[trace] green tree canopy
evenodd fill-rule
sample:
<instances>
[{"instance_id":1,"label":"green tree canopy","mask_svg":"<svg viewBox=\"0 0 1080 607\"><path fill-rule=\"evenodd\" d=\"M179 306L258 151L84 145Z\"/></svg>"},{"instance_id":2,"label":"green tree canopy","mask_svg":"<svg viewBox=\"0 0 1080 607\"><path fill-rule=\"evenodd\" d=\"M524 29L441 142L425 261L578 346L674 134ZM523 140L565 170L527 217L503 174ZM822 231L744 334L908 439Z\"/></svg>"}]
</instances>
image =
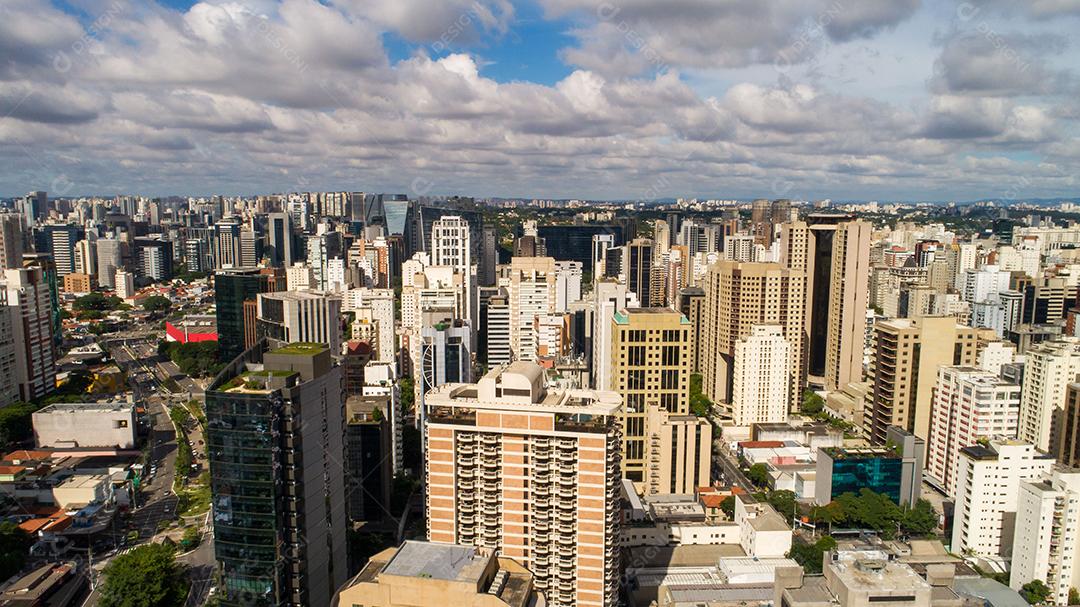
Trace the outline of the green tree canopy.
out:
<instances>
[{"instance_id":1,"label":"green tree canopy","mask_svg":"<svg viewBox=\"0 0 1080 607\"><path fill-rule=\"evenodd\" d=\"M93 292L75 299L72 305L75 310L82 311L88 311L92 310L101 311L109 311L117 309L123 302L119 297L113 296L106 296L98 292Z\"/></svg>"},{"instance_id":2,"label":"green tree canopy","mask_svg":"<svg viewBox=\"0 0 1080 607\"><path fill-rule=\"evenodd\" d=\"M761 463L751 465L746 475L748 479L758 487L767 487L769 483L769 479L768 470L765 464Z\"/></svg>"},{"instance_id":3,"label":"green tree canopy","mask_svg":"<svg viewBox=\"0 0 1080 607\"><path fill-rule=\"evenodd\" d=\"M712 403L710 399L703 394L703 377L699 374L692 374L690 377L690 387L689 406L692 413L699 417L709 417L712 410Z\"/></svg>"},{"instance_id":4,"label":"green tree canopy","mask_svg":"<svg viewBox=\"0 0 1080 607\"><path fill-rule=\"evenodd\" d=\"M732 495L727 497L721 501L720 506L721 511L725 513L729 519L734 519L735 501L735 497Z\"/></svg>"},{"instance_id":5,"label":"green tree canopy","mask_svg":"<svg viewBox=\"0 0 1080 607\"><path fill-rule=\"evenodd\" d=\"M919 499L916 503L914 507L904 509L901 525L908 533L916 535L926 535L930 534L937 528L939 519L937 513L929 502L924 499Z\"/></svg>"},{"instance_id":6,"label":"green tree canopy","mask_svg":"<svg viewBox=\"0 0 1080 607\"><path fill-rule=\"evenodd\" d=\"M1051 591L1042 580L1032 580L1021 587L1020 594L1029 604L1034 605L1044 603L1050 598Z\"/></svg>"},{"instance_id":7,"label":"green tree canopy","mask_svg":"<svg viewBox=\"0 0 1080 607\"><path fill-rule=\"evenodd\" d=\"M816 415L823 412L825 403L821 396L811 390L804 390L802 402L800 408L801 413L808 415Z\"/></svg>"},{"instance_id":8,"label":"green tree canopy","mask_svg":"<svg viewBox=\"0 0 1080 607\"><path fill-rule=\"evenodd\" d=\"M769 493L766 500L783 518L789 521L795 511L797 502L797 497L794 492L787 490L777 490Z\"/></svg>"},{"instance_id":9,"label":"green tree canopy","mask_svg":"<svg viewBox=\"0 0 1080 607\"><path fill-rule=\"evenodd\" d=\"M178 607L184 604L189 589L184 570L175 562L174 548L160 544L149 544L138 547L134 551L117 557L104 569L105 581L102 587L100 605L104 607Z\"/></svg>"},{"instance_id":10,"label":"green tree canopy","mask_svg":"<svg viewBox=\"0 0 1080 607\"><path fill-rule=\"evenodd\" d=\"M5 521L0 524L0 580L6 580L20 571L25 564L28 552L34 541L32 537L12 522Z\"/></svg>"},{"instance_id":11,"label":"green tree canopy","mask_svg":"<svg viewBox=\"0 0 1080 607\"><path fill-rule=\"evenodd\" d=\"M171 307L172 303L167 297L160 295L152 295L142 300L141 305L143 309L149 312L167 312Z\"/></svg>"},{"instance_id":12,"label":"green tree canopy","mask_svg":"<svg viewBox=\"0 0 1080 607\"><path fill-rule=\"evenodd\" d=\"M35 405L21 402L0 408L0 444L7 446L26 440L33 435L32 420L32 414L39 408Z\"/></svg>"},{"instance_id":13,"label":"green tree canopy","mask_svg":"<svg viewBox=\"0 0 1080 607\"><path fill-rule=\"evenodd\" d=\"M805 543L802 539L795 539L787 556L800 564L804 569L805 573L813 575L822 573L823 565L823 559L825 552L835 549L837 544L831 536L826 535L812 544Z\"/></svg>"}]
</instances>

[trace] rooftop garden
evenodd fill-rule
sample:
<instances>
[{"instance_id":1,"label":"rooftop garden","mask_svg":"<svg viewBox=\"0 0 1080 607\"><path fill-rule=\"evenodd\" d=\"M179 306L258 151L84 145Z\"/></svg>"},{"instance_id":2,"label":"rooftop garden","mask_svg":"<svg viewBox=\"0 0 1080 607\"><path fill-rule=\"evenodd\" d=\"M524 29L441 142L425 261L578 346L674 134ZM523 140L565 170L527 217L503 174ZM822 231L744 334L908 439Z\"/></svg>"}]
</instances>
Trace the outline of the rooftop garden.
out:
<instances>
[{"instance_id":1,"label":"rooftop garden","mask_svg":"<svg viewBox=\"0 0 1080 607\"><path fill-rule=\"evenodd\" d=\"M326 345L320 343L306 342L295 342L268 352L271 354L311 356L327 349Z\"/></svg>"}]
</instances>

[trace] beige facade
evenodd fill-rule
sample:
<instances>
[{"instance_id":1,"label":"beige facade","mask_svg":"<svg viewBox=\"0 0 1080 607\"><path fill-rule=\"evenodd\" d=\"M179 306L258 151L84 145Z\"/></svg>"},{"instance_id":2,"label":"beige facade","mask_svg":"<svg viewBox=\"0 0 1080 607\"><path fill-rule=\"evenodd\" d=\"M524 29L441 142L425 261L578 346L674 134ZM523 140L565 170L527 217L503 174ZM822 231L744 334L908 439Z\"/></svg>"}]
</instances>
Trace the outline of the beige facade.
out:
<instances>
[{"instance_id":1,"label":"beige facade","mask_svg":"<svg viewBox=\"0 0 1080 607\"><path fill-rule=\"evenodd\" d=\"M692 415L681 415L671 414L657 406L650 406L646 425L647 437L646 479L644 490L645 495L666 494L696 494L697 488L710 485L711 446L712 442L712 427L708 420Z\"/></svg>"},{"instance_id":2,"label":"beige facade","mask_svg":"<svg viewBox=\"0 0 1080 607\"><path fill-rule=\"evenodd\" d=\"M619 568L621 399L616 393L585 390L546 390L543 370L534 363L517 362L491 370L476 384L446 384L425 395L427 433L425 438L428 536L430 541L470 545L499 551L501 556L520 562L535 575L534 585L552 606L607 607L618 603Z\"/></svg>"},{"instance_id":3,"label":"beige facade","mask_svg":"<svg viewBox=\"0 0 1080 607\"><path fill-rule=\"evenodd\" d=\"M737 341L735 347L731 412L732 421L737 426L747 426L758 423L786 423L791 405L791 394L789 378L792 348L783 335L783 328L778 325L754 325L751 329L751 334Z\"/></svg>"},{"instance_id":4,"label":"beige facade","mask_svg":"<svg viewBox=\"0 0 1080 607\"><path fill-rule=\"evenodd\" d=\"M334 601L334 607L426 607L438 605L462 607L545 607L545 600L534 590L532 573L511 559L497 558L492 551L471 546L428 542L407 541L401 547L388 549L372 557L362 571L339 592Z\"/></svg>"},{"instance_id":5,"label":"beige facade","mask_svg":"<svg viewBox=\"0 0 1080 607\"><path fill-rule=\"evenodd\" d=\"M788 269L776 263L751 263L723 260L711 265L704 281L705 305L701 350L704 380L702 389L716 403L731 403L732 394L735 347L738 340L750 335L753 325L770 324L780 325L791 347L789 383L793 398L804 383L805 319L805 276L801 271Z\"/></svg>"},{"instance_id":6,"label":"beige facade","mask_svg":"<svg viewBox=\"0 0 1080 607\"><path fill-rule=\"evenodd\" d=\"M611 322L611 371L609 389L620 394L625 405L623 416L623 475L638 484L645 482L647 464L646 433L647 413L650 407L658 407L666 412L677 415L686 415L689 411L689 387L691 358L689 348L690 323L681 313L669 308L628 308L614 312Z\"/></svg>"},{"instance_id":7,"label":"beige facade","mask_svg":"<svg viewBox=\"0 0 1080 607\"><path fill-rule=\"evenodd\" d=\"M976 366L981 346L998 339L992 329L973 328L957 324L954 316L888 320L876 324L874 350L868 374L869 392L867 396L864 423L867 437L873 444L885 444L888 425L896 425L925 440L929 439L933 391L939 367L951 365Z\"/></svg>"}]
</instances>

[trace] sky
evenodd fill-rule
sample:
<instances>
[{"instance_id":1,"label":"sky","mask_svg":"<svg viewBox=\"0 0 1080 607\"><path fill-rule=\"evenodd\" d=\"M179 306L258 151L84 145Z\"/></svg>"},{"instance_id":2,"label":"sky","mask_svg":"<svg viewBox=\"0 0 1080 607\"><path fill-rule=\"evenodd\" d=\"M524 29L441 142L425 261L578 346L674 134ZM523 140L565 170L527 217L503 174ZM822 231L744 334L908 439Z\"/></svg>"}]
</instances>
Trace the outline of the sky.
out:
<instances>
[{"instance_id":1,"label":"sky","mask_svg":"<svg viewBox=\"0 0 1080 607\"><path fill-rule=\"evenodd\" d=\"M236 0L2 0L0 9L0 196L44 189L52 195L198 195L340 190L490 197L617 199L643 200L680 197L899 200L1003 200L1080 195L1080 41L1080 0Z\"/></svg>"}]
</instances>

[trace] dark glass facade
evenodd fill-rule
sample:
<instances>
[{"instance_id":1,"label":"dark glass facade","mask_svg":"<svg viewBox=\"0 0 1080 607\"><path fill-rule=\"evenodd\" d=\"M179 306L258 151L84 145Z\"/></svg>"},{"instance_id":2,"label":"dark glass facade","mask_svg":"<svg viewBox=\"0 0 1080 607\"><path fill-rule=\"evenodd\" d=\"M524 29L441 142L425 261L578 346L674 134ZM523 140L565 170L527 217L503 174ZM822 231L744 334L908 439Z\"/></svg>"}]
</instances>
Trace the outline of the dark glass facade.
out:
<instances>
[{"instance_id":1,"label":"dark glass facade","mask_svg":"<svg viewBox=\"0 0 1080 607\"><path fill-rule=\"evenodd\" d=\"M847 492L858 494L863 488L887 495L896 505L900 503L903 468L902 458L871 458L849 457L834 460L832 464L832 486L831 495L833 499Z\"/></svg>"},{"instance_id":2,"label":"dark glass facade","mask_svg":"<svg viewBox=\"0 0 1080 607\"><path fill-rule=\"evenodd\" d=\"M259 293L268 291L268 278L254 270L216 272L214 276L218 340L221 360L230 360L244 352L245 338L244 301L255 299Z\"/></svg>"},{"instance_id":3,"label":"dark glass facade","mask_svg":"<svg viewBox=\"0 0 1080 607\"><path fill-rule=\"evenodd\" d=\"M597 235L613 235L615 241L613 246L617 247L625 245L624 231L621 226L613 225L589 224L591 225L557 225L539 226L537 230L538 237L545 240L546 252L548 256L561 261L577 261L582 263L583 268L591 269L593 248L593 237Z\"/></svg>"},{"instance_id":4,"label":"dark glass facade","mask_svg":"<svg viewBox=\"0 0 1080 607\"><path fill-rule=\"evenodd\" d=\"M247 605L279 605L282 601L283 555L279 554L279 515L283 489L275 470L280 464L275 461L279 450L277 429L282 402L278 392L261 395L223 393L210 391L206 398L208 454L211 464L215 544L216 554L222 568L224 604Z\"/></svg>"}]
</instances>

